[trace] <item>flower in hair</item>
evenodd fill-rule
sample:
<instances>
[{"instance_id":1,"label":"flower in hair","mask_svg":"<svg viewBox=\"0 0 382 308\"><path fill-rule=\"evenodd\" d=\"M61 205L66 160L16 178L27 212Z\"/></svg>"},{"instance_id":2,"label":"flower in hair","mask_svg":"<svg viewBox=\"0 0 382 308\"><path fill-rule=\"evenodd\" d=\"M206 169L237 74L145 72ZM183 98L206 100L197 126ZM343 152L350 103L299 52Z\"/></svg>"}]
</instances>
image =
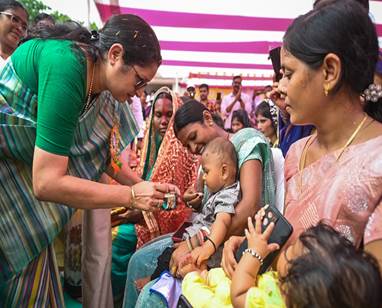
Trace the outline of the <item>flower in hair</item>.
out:
<instances>
[{"instance_id":1,"label":"flower in hair","mask_svg":"<svg viewBox=\"0 0 382 308\"><path fill-rule=\"evenodd\" d=\"M277 109L275 105L271 104L268 103L270 108L270 112L272 119L271 119L273 123L274 123L276 127L278 123L278 114Z\"/></svg>"},{"instance_id":2,"label":"flower in hair","mask_svg":"<svg viewBox=\"0 0 382 308\"><path fill-rule=\"evenodd\" d=\"M378 102L379 99L382 98L382 86L378 84L379 85L374 84L370 84L368 88L364 90L363 94L366 101L377 102Z\"/></svg>"}]
</instances>

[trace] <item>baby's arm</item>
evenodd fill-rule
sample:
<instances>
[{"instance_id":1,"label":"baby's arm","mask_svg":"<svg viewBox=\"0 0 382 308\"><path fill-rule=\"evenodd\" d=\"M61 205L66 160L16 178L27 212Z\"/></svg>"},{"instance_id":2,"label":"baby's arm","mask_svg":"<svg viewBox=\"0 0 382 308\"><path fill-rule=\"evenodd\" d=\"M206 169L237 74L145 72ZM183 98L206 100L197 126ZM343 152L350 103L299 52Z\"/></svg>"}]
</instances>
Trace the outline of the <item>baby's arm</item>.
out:
<instances>
[{"instance_id":1,"label":"baby's arm","mask_svg":"<svg viewBox=\"0 0 382 308\"><path fill-rule=\"evenodd\" d=\"M280 248L279 245L275 243L267 244L274 227L274 223L272 221L262 233L261 226L262 215L263 208L255 216L255 226L254 226L250 217L248 219L248 229L245 229L246 237L248 241L248 249L245 250L233 274L231 288L231 299L234 307L244 307L248 291L251 287L255 286L257 276L264 259L266 258L268 254Z\"/></svg>"},{"instance_id":2,"label":"baby's arm","mask_svg":"<svg viewBox=\"0 0 382 308\"><path fill-rule=\"evenodd\" d=\"M197 266L200 266L203 262L207 260L215 253L217 248L222 244L225 238L231 223L232 219L232 214L223 212L219 212L216 216L215 222L211 226L210 234L204 242L202 246L198 247L191 252L194 262L196 262Z\"/></svg>"}]
</instances>

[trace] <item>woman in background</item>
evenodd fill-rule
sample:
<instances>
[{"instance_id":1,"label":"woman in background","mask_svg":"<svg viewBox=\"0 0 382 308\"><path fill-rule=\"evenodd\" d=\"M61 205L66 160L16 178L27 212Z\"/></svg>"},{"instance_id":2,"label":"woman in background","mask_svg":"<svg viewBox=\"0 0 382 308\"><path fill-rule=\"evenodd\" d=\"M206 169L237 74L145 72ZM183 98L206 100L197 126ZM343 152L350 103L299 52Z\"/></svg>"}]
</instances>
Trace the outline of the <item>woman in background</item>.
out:
<instances>
[{"instance_id":1,"label":"woman in background","mask_svg":"<svg viewBox=\"0 0 382 308\"><path fill-rule=\"evenodd\" d=\"M277 130L277 111L275 106L271 106L267 101L262 101L257 107L255 113L257 125L258 129L266 136L270 143L272 147L277 147L278 143Z\"/></svg>"},{"instance_id":2,"label":"woman in background","mask_svg":"<svg viewBox=\"0 0 382 308\"><path fill-rule=\"evenodd\" d=\"M244 128L252 127L250 121L247 111L243 109L240 109L233 112L231 126L232 132L235 133Z\"/></svg>"},{"instance_id":3,"label":"woman in background","mask_svg":"<svg viewBox=\"0 0 382 308\"><path fill-rule=\"evenodd\" d=\"M5 60L13 53L20 43L21 39L23 39L26 35L27 30L28 26L28 13L21 3L17 1L11 0L0 1L0 69L4 64Z\"/></svg>"}]
</instances>

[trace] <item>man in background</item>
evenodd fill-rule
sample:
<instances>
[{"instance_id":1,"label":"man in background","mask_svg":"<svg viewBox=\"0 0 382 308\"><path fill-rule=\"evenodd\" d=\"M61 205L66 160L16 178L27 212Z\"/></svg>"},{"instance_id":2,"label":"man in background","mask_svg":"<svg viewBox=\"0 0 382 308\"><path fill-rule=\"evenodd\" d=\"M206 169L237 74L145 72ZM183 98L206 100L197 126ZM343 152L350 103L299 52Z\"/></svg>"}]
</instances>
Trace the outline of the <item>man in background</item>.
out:
<instances>
[{"instance_id":1,"label":"man in background","mask_svg":"<svg viewBox=\"0 0 382 308\"><path fill-rule=\"evenodd\" d=\"M225 119L225 123L224 128L227 130L231 130L231 126L232 116L233 112L237 110L242 109L246 110L249 115L252 108L252 104L250 96L242 92L242 76L234 76L232 83L232 93L229 94L223 97L221 108L221 113Z\"/></svg>"},{"instance_id":2,"label":"man in background","mask_svg":"<svg viewBox=\"0 0 382 308\"><path fill-rule=\"evenodd\" d=\"M212 113L218 112L221 111L216 108L217 107L214 101L209 99L208 100L209 92L209 86L206 84L204 83L199 86L199 90L200 102L206 106L211 112Z\"/></svg>"}]
</instances>

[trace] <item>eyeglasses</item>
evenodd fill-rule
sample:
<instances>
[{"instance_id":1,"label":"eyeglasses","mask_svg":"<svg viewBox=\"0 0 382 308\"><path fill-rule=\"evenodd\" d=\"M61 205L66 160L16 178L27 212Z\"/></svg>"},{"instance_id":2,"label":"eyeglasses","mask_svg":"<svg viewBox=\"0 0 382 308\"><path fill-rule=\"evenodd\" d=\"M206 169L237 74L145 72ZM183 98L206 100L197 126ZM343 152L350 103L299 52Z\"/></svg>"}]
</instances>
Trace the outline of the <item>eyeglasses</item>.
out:
<instances>
[{"instance_id":1,"label":"eyeglasses","mask_svg":"<svg viewBox=\"0 0 382 308\"><path fill-rule=\"evenodd\" d=\"M138 80L135 85L135 88L136 90L144 87L147 85L147 81L145 81L145 79L141 77L135 68L133 64L131 67L132 67L135 73L137 78L136 79Z\"/></svg>"},{"instance_id":2,"label":"eyeglasses","mask_svg":"<svg viewBox=\"0 0 382 308\"><path fill-rule=\"evenodd\" d=\"M21 18L9 12L0 12L0 14L6 15L6 16L10 18L12 24L22 28L23 33L24 35L27 31L28 26L27 25Z\"/></svg>"}]
</instances>

